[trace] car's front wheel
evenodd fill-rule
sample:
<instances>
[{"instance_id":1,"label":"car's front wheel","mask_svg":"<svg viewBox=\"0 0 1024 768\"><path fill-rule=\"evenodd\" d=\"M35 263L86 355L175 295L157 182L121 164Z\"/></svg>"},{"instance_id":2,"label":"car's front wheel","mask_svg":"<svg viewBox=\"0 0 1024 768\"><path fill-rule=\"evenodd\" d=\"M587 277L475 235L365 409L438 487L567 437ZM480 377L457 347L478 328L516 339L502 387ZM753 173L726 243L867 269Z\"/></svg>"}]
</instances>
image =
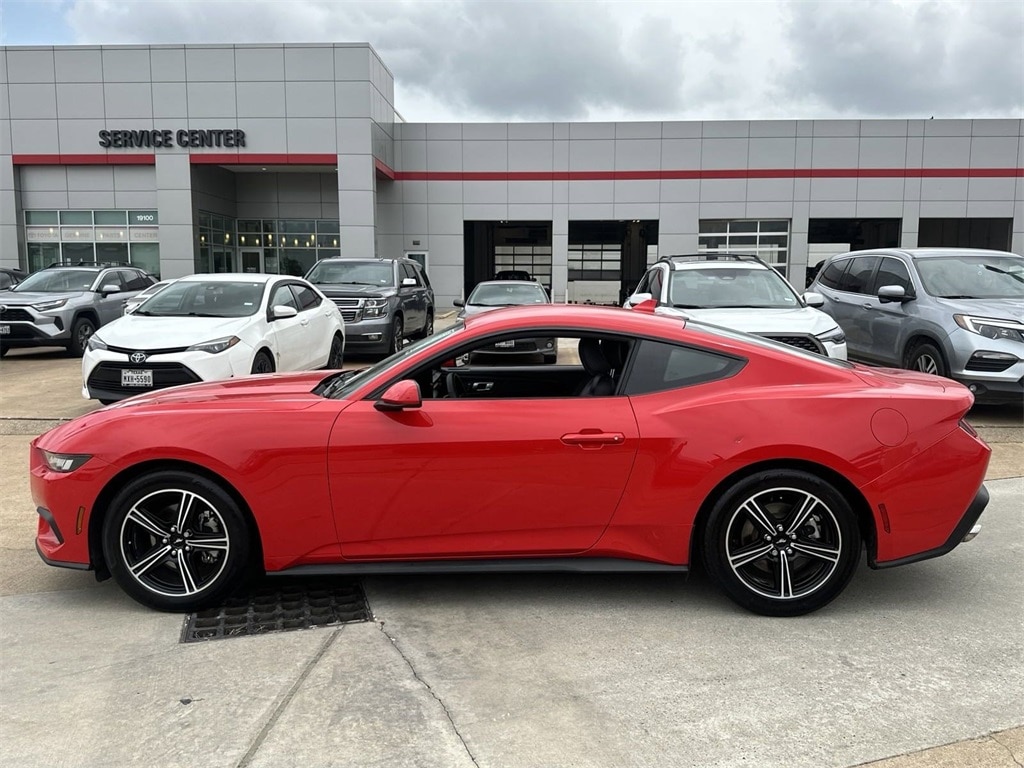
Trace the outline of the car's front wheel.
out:
<instances>
[{"instance_id":1,"label":"car's front wheel","mask_svg":"<svg viewBox=\"0 0 1024 768\"><path fill-rule=\"evenodd\" d=\"M251 374L266 374L273 373L275 369L273 361L270 355L265 351L260 351L255 357L251 369Z\"/></svg>"},{"instance_id":2,"label":"car's front wheel","mask_svg":"<svg viewBox=\"0 0 1024 768\"><path fill-rule=\"evenodd\" d=\"M102 529L103 553L111 574L124 591L140 603L164 611L193 611L216 604L237 588L244 578L251 546L248 526L238 505L221 486L203 477L184 471L158 471L138 477L120 490L109 505Z\"/></svg>"},{"instance_id":3,"label":"car's front wheel","mask_svg":"<svg viewBox=\"0 0 1024 768\"><path fill-rule=\"evenodd\" d=\"M332 339L329 355L326 367L329 370L340 370L343 366L343 357L344 345L340 335L335 335Z\"/></svg>"},{"instance_id":4,"label":"car's front wheel","mask_svg":"<svg viewBox=\"0 0 1024 768\"><path fill-rule=\"evenodd\" d=\"M740 605L760 614L774 616L802 615L820 609L831 601L845 588L857 566L861 547L861 535L854 512L843 496L829 483L810 473L794 470L766 470L746 477L722 496L714 506L708 519L704 539L704 560L711 575L728 596Z\"/></svg>"},{"instance_id":5,"label":"car's front wheel","mask_svg":"<svg viewBox=\"0 0 1024 768\"><path fill-rule=\"evenodd\" d=\"M82 357L87 348L89 340L96 330L95 324L88 318L83 317L77 319L72 326L71 339L68 346L68 353L73 356L78 357Z\"/></svg>"},{"instance_id":6,"label":"car's front wheel","mask_svg":"<svg viewBox=\"0 0 1024 768\"><path fill-rule=\"evenodd\" d=\"M389 355L394 354L401 350L404 344L404 325L401 317L396 316L393 322L391 331L390 344L388 352Z\"/></svg>"},{"instance_id":7,"label":"car's front wheel","mask_svg":"<svg viewBox=\"0 0 1024 768\"><path fill-rule=\"evenodd\" d=\"M908 353L905 368L944 377L948 375L948 367L941 351L931 343L924 342L917 345Z\"/></svg>"}]
</instances>

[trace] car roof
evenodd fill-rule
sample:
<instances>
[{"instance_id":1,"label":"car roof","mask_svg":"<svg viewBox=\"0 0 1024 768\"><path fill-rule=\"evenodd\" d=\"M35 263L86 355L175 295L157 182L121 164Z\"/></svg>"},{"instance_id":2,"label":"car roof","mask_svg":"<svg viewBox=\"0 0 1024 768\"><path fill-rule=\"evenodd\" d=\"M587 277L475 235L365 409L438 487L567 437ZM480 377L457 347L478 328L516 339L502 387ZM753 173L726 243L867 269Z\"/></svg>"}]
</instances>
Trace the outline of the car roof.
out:
<instances>
[{"instance_id":1,"label":"car roof","mask_svg":"<svg viewBox=\"0 0 1024 768\"><path fill-rule=\"evenodd\" d=\"M477 282L476 287L484 285L497 285L501 286L516 285L524 285L539 288L543 287L535 281L530 280L496 279Z\"/></svg>"},{"instance_id":2,"label":"car roof","mask_svg":"<svg viewBox=\"0 0 1024 768\"><path fill-rule=\"evenodd\" d=\"M746 265L754 268L771 269L771 266L755 255L738 253L707 252L703 253L666 255L659 257L658 263L667 263L674 270L713 268L733 268L739 265Z\"/></svg>"},{"instance_id":3,"label":"car roof","mask_svg":"<svg viewBox=\"0 0 1024 768\"><path fill-rule=\"evenodd\" d=\"M193 282L237 282L241 281L250 282L261 282L266 283L278 278L285 278L303 280L294 276L260 273L199 273L176 279L176 281Z\"/></svg>"},{"instance_id":4,"label":"car roof","mask_svg":"<svg viewBox=\"0 0 1024 768\"><path fill-rule=\"evenodd\" d=\"M495 330L514 329L534 325L542 326L579 325L584 327L589 324L601 325L610 324L615 332L631 335L664 335L671 324L682 330L686 323L683 319L615 307L575 304L537 304L513 306L467 317L464 321L467 327L484 330L493 325Z\"/></svg>"},{"instance_id":5,"label":"car roof","mask_svg":"<svg viewBox=\"0 0 1024 768\"><path fill-rule=\"evenodd\" d=\"M868 255L902 255L912 259L919 259L938 258L956 256L991 256L1024 258L1019 254L1006 251L990 249L946 247L909 248L892 247L854 251L837 254L834 258Z\"/></svg>"},{"instance_id":6,"label":"car roof","mask_svg":"<svg viewBox=\"0 0 1024 768\"><path fill-rule=\"evenodd\" d=\"M701 270L733 270L740 268L758 270L772 270L771 265L757 261L706 261L678 262L672 261L671 265L672 271Z\"/></svg>"}]
</instances>

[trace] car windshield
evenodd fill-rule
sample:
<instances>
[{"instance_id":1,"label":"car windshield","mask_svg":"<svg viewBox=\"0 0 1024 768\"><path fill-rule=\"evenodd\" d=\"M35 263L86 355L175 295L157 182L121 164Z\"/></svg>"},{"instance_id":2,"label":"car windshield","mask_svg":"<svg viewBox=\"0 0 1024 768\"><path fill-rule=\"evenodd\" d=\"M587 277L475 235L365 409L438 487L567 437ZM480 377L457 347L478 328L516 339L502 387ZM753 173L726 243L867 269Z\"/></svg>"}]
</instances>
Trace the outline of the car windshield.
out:
<instances>
[{"instance_id":1,"label":"car windshield","mask_svg":"<svg viewBox=\"0 0 1024 768\"><path fill-rule=\"evenodd\" d=\"M92 286L97 274L96 270L71 269L49 270L45 269L31 275L10 290L18 292L53 292L86 291Z\"/></svg>"},{"instance_id":2,"label":"car windshield","mask_svg":"<svg viewBox=\"0 0 1024 768\"><path fill-rule=\"evenodd\" d=\"M737 266L725 268L688 269L672 271L669 284L668 301L673 306L690 309L735 308L795 308L801 305L795 292L775 270L761 267Z\"/></svg>"},{"instance_id":3,"label":"car windshield","mask_svg":"<svg viewBox=\"0 0 1024 768\"><path fill-rule=\"evenodd\" d=\"M938 257L920 258L915 261L925 290L929 295L950 299L1024 299L1024 257L986 255L957 255Z\"/></svg>"},{"instance_id":4,"label":"car windshield","mask_svg":"<svg viewBox=\"0 0 1024 768\"><path fill-rule=\"evenodd\" d=\"M264 282L239 280L235 281L180 281L168 286L144 302L133 314L145 316L174 317L196 316L201 317L239 317L250 316L259 311L265 286Z\"/></svg>"},{"instance_id":5,"label":"car windshield","mask_svg":"<svg viewBox=\"0 0 1024 768\"><path fill-rule=\"evenodd\" d=\"M400 351L367 368L344 371L326 380L314 390L314 394L330 399L343 399L350 393L367 381L389 370L420 350L431 347L466 329L464 322L458 321L450 327L406 346Z\"/></svg>"},{"instance_id":6,"label":"car windshield","mask_svg":"<svg viewBox=\"0 0 1024 768\"><path fill-rule=\"evenodd\" d=\"M547 303L547 295L539 284L493 283L484 283L476 286L467 299L467 304L472 305L493 307Z\"/></svg>"},{"instance_id":7,"label":"car windshield","mask_svg":"<svg viewBox=\"0 0 1024 768\"><path fill-rule=\"evenodd\" d=\"M307 275L307 279L314 284L345 284L366 285L382 287L394 287L394 273L392 262L378 261L355 261L333 260L318 262Z\"/></svg>"}]
</instances>

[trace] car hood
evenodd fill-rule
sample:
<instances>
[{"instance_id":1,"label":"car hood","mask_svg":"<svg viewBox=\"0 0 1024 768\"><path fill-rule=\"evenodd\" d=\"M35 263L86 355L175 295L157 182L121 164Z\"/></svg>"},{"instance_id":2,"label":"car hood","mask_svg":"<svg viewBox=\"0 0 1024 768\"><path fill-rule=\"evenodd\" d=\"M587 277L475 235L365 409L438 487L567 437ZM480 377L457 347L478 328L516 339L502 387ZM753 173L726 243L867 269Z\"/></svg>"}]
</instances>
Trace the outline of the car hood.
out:
<instances>
[{"instance_id":1,"label":"car hood","mask_svg":"<svg viewBox=\"0 0 1024 768\"><path fill-rule=\"evenodd\" d=\"M1008 319L1024 322L1024 303L1019 299L998 299L994 298L974 299L941 299L936 298L935 302L955 314L964 314L982 317Z\"/></svg>"},{"instance_id":2,"label":"car hood","mask_svg":"<svg viewBox=\"0 0 1024 768\"><path fill-rule=\"evenodd\" d=\"M321 371L305 371L296 373L281 373L247 376L242 378L212 381L178 386L138 395L108 406L105 410L136 406L208 403L223 403L258 400L270 402L295 398L308 399L312 402L322 400L319 396L312 395L311 391L332 372Z\"/></svg>"},{"instance_id":3,"label":"car hood","mask_svg":"<svg viewBox=\"0 0 1024 768\"><path fill-rule=\"evenodd\" d=\"M352 297L359 298L378 298L390 296L395 293L395 289L390 287L350 284L313 284L327 296L342 298Z\"/></svg>"},{"instance_id":4,"label":"car hood","mask_svg":"<svg viewBox=\"0 0 1024 768\"><path fill-rule=\"evenodd\" d=\"M21 306L62 299L71 299L80 297L86 292L80 291L44 292L32 291L8 291L0 292L0 301L9 306Z\"/></svg>"},{"instance_id":5,"label":"car hood","mask_svg":"<svg viewBox=\"0 0 1024 768\"><path fill-rule=\"evenodd\" d=\"M133 314L118 318L100 329L99 336L107 345L139 350L185 347L233 335L240 335L245 328L252 323L256 316L236 318L178 317L155 317Z\"/></svg>"},{"instance_id":6,"label":"car hood","mask_svg":"<svg viewBox=\"0 0 1024 768\"><path fill-rule=\"evenodd\" d=\"M754 334L822 334L837 327L836 321L821 311L808 307L772 309L737 308L707 309L682 309L660 306L655 313L688 318L711 324Z\"/></svg>"}]
</instances>

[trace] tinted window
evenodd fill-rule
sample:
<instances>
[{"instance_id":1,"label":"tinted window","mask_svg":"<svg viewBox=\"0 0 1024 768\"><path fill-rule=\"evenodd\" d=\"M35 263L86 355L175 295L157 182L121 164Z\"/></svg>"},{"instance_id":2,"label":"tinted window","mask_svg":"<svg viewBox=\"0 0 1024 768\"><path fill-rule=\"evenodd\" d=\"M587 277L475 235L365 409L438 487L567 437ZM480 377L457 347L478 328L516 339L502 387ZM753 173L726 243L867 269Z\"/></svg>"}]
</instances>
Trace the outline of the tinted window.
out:
<instances>
[{"instance_id":1,"label":"tinted window","mask_svg":"<svg viewBox=\"0 0 1024 768\"><path fill-rule=\"evenodd\" d=\"M854 257L849 268L843 276L837 290L865 294L870 293L871 285L870 281L871 275L879 260L877 256Z\"/></svg>"},{"instance_id":2,"label":"tinted window","mask_svg":"<svg viewBox=\"0 0 1024 768\"><path fill-rule=\"evenodd\" d=\"M130 291L143 290L152 284L152 280L144 273L131 271L125 274L126 280L126 286L125 290Z\"/></svg>"},{"instance_id":3,"label":"tinted window","mask_svg":"<svg viewBox=\"0 0 1024 768\"><path fill-rule=\"evenodd\" d=\"M633 293L650 293L650 283L652 274L649 270L644 276L640 282L636 287Z\"/></svg>"},{"instance_id":4,"label":"tinted window","mask_svg":"<svg viewBox=\"0 0 1024 768\"><path fill-rule=\"evenodd\" d=\"M662 298L663 272L662 269L656 269L651 271L650 287L649 291L657 301Z\"/></svg>"},{"instance_id":5,"label":"tinted window","mask_svg":"<svg viewBox=\"0 0 1024 768\"><path fill-rule=\"evenodd\" d=\"M412 267L409 264L403 263L400 265L403 279L407 278L411 278L416 281L417 286L421 285L421 282Z\"/></svg>"},{"instance_id":6,"label":"tinted window","mask_svg":"<svg viewBox=\"0 0 1024 768\"><path fill-rule=\"evenodd\" d=\"M833 289L838 289L843 274L850 261L846 259L831 262L824 270L818 280L820 284Z\"/></svg>"},{"instance_id":7,"label":"tinted window","mask_svg":"<svg viewBox=\"0 0 1024 768\"><path fill-rule=\"evenodd\" d=\"M319 296L311 289L305 286L294 284L291 287L296 296L302 310L306 310L319 305L321 300Z\"/></svg>"},{"instance_id":8,"label":"tinted window","mask_svg":"<svg viewBox=\"0 0 1024 768\"><path fill-rule=\"evenodd\" d=\"M295 297L290 289L289 285L280 285L274 291L270 304L271 307L280 306L285 306L294 308L298 311L298 304Z\"/></svg>"},{"instance_id":9,"label":"tinted window","mask_svg":"<svg viewBox=\"0 0 1024 768\"><path fill-rule=\"evenodd\" d=\"M908 269L901 260L890 257L885 257L881 261L871 293L876 293L881 286L902 286L907 294L913 293L913 288Z\"/></svg>"},{"instance_id":10,"label":"tinted window","mask_svg":"<svg viewBox=\"0 0 1024 768\"><path fill-rule=\"evenodd\" d=\"M414 270L419 277L423 285L429 288L431 284L428 276L424 268L423 268L418 264L414 266Z\"/></svg>"},{"instance_id":11,"label":"tinted window","mask_svg":"<svg viewBox=\"0 0 1024 768\"><path fill-rule=\"evenodd\" d=\"M698 349L649 340L642 340L630 370L623 392L628 395L638 395L694 385L732 376L743 367L745 361Z\"/></svg>"},{"instance_id":12,"label":"tinted window","mask_svg":"<svg viewBox=\"0 0 1024 768\"><path fill-rule=\"evenodd\" d=\"M338 259L320 261L309 272L306 279L315 284L347 284L381 286L394 286L393 261L367 261Z\"/></svg>"}]
</instances>

